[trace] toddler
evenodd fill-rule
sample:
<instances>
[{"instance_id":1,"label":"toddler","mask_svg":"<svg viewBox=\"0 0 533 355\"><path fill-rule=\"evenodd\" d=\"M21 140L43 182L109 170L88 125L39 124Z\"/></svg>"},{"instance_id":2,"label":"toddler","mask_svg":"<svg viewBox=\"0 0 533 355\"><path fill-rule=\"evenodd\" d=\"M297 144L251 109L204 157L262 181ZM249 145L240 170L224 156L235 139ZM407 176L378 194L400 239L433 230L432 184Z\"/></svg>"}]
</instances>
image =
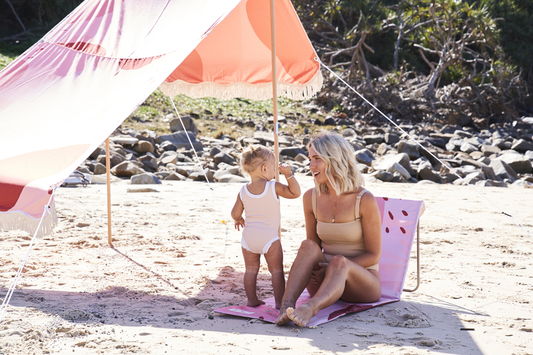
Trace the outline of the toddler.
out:
<instances>
[{"instance_id":1,"label":"toddler","mask_svg":"<svg viewBox=\"0 0 533 355\"><path fill-rule=\"evenodd\" d=\"M256 289L257 276L260 266L260 255L264 254L271 275L276 307L278 310L281 305L281 300L285 290L285 281L283 269L283 253L278 231L280 226L280 205L279 196L286 198L293 199L300 196L300 186L292 174L290 166L284 164L279 166L279 170L286 178L288 186L272 180L275 176L275 157L272 151L262 146L251 146L242 153L240 164L242 171L251 177L251 182L242 187L239 193L235 204L231 212L231 216L235 221L235 227L238 231L243 227L241 243L245 263L244 286L248 301L247 306L254 307L265 303L257 298ZM246 220L242 217L245 210Z\"/></svg>"}]
</instances>

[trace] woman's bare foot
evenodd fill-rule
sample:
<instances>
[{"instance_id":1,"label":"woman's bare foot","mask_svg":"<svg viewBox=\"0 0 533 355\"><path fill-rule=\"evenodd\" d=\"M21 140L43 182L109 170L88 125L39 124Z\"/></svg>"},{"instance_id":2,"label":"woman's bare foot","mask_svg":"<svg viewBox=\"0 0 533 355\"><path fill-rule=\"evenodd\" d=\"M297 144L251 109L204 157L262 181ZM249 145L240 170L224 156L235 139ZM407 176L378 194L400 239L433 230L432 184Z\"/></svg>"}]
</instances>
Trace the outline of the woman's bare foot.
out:
<instances>
[{"instance_id":1,"label":"woman's bare foot","mask_svg":"<svg viewBox=\"0 0 533 355\"><path fill-rule=\"evenodd\" d=\"M258 300L252 301L248 300L247 306L251 307L255 307L265 304L265 302L257 299Z\"/></svg>"},{"instance_id":2,"label":"woman's bare foot","mask_svg":"<svg viewBox=\"0 0 533 355\"><path fill-rule=\"evenodd\" d=\"M297 325L301 327L306 327L309 323L313 315L311 308L306 304L302 304L297 308L295 309L291 308L287 308L287 314L290 319L291 320Z\"/></svg>"},{"instance_id":3,"label":"woman's bare foot","mask_svg":"<svg viewBox=\"0 0 533 355\"><path fill-rule=\"evenodd\" d=\"M285 325L287 323L291 321L288 316L286 310L288 308L282 308L284 309L280 309L280 312L278 317L275 321L275 324L279 326Z\"/></svg>"}]
</instances>

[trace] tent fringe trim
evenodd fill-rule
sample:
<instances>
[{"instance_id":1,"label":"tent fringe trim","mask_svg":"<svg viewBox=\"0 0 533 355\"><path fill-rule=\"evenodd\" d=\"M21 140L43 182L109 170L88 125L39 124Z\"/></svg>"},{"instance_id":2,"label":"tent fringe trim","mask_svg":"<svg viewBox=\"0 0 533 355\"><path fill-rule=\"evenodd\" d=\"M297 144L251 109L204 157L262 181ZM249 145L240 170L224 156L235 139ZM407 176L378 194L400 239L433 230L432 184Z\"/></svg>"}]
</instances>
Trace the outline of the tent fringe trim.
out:
<instances>
[{"instance_id":1,"label":"tent fringe trim","mask_svg":"<svg viewBox=\"0 0 533 355\"><path fill-rule=\"evenodd\" d=\"M159 87L163 94L170 96L174 96L182 94L192 98L212 97L222 99L243 98L255 100L266 100L272 98L272 83L261 84L237 83L228 84L208 83L191 84L181 80L178 80L171 83L165 81ZM323 82L323 78L319 69L316 74L306 84L296 84L278 83L278 96L294 100L305 100L310 99L321 89Z\"/></svg>"},{"instance_id":2,"label":"tent fringe trim","mask_svg":"<svg viewBox=\"0 0 533 355\"><path fill-rule=\"evenodd\" d=\"M30 234L34 235L40 221L40 218L34 218L18 211L11 211L7 212L0 212L0 231L22 230ZM38 236L39 237L51 234L58 222L57 214L55 206L55 202L52 202L48 213L43 219Z\"/></svg>"}]
</instances>

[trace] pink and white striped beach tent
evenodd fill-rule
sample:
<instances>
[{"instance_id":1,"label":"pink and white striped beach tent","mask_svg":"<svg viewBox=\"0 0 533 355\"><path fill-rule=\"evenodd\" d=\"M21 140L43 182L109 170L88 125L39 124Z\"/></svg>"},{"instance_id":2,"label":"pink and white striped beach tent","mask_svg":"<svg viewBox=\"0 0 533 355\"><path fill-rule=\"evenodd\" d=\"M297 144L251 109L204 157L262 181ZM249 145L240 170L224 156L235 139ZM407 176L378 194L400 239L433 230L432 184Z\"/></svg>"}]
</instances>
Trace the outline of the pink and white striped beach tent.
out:
<instances>
[{"instance_id":1,"label":"pink and white striped beach tent","mask_svg":"<svg viewBox=\"0 0 533 355\"><path fill-rule=\"evenodd\" d=\"M157 88L170 95L181 93L191 96L238 97L265 99L272 97L270 0L86 0L50 32L0 73L0 230L23 229L33 234L54 190L74 170ZM316 55L289 0L275 0L276 16L276 73L279 95L297 99L309 98L321 88L322 80ZM57 221L52 198L51 208L43 220L41 234L50 233Z\"/></svg>"}]
</instances>

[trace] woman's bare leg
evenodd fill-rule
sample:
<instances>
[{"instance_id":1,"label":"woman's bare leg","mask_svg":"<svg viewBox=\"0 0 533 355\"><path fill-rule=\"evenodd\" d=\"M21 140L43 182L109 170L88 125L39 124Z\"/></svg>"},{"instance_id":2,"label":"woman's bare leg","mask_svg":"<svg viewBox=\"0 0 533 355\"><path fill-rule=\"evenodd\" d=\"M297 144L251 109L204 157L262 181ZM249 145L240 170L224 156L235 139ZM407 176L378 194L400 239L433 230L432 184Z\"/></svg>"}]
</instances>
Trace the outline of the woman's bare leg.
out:
<instances>
[{"instance_id":1,"label":"woman's bare leg","mask_svg":"<svg viewBox=\"0 0 533 355\"><path fill-rule=\"evenodd\" d=\"M368 270L342 256L335 256L328 266L326 271L326 275L321 285L313 297L303 305L294 310L290 310L288 317L298 325L304 327L308 324L312 317L320 310L329 306L338 300L342 299L347 302L370 302L377 301L381 296L381 288L379 274L376 270Z\"/></svg>"},{"instance_id":2,"label":"woman's bare leg","mask_svg":"<svg viewBox=\"0 0 533 355\"><path fill-rule=\"evenodd\" d=\"M260 254L256 254L242 248L243 255L245 261L244 286L247 298L248 298L247 306L255 307L265 303L257 298L256 289L257 275L259 270L260 264Z\"/></svg>"},{"instance_id":3,"label":"woman's bare leg","mask_svg":"<svg viewBox=\"0 0 533 355\"><path fill-rule=\"evenodd\" d=\"M281 303L282 298L285 291L285 281L283 269L283 253L281 243L278 239L277 241L273 242L265 256L271 276L272 285L274 293L275 301L275 305L276 309L280 309Z\"/></svg>"},{"instance_id":4,"label":"woman's bare leg","mask_svg":"<svg viewBox=\"0 0 533 355\"><path fill-rule=\"evenodd\" d=\"M290 321L287 314L287 308L294 307L298 298L309 283L311 277L313 266L319 262L326 262L326 260L322 253L320 248L314 241L308 240L304 240L301 245L290 271L284 295L281 302L280 313L278 317L275 321L276 325L283 325Z\"/></svg>"}]
</instances>

